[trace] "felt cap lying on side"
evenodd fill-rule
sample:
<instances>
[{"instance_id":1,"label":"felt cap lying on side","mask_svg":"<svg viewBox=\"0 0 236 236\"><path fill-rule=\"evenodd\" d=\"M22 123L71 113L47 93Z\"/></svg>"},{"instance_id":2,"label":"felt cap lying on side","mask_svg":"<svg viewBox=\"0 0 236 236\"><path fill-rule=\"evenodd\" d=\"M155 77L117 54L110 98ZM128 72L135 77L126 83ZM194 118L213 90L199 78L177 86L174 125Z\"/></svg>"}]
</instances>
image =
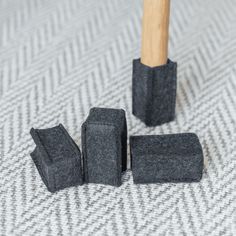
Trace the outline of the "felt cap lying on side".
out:
<instances>
[{"instance_id":1,"label":"felt cap lying on side","mask_svg":"<svg viewBox=\"0 0 236 236\"><path fill-rule=\"evenodd\" d=\"M202 178L203 164L203 154L201 145L196 134L190 133L184 133L180 134L157 135L137 136L130 136L130 143L131 161L134 183L150 183L173 182L194 182L198 181Z\"/></svg>"}]
</instances>

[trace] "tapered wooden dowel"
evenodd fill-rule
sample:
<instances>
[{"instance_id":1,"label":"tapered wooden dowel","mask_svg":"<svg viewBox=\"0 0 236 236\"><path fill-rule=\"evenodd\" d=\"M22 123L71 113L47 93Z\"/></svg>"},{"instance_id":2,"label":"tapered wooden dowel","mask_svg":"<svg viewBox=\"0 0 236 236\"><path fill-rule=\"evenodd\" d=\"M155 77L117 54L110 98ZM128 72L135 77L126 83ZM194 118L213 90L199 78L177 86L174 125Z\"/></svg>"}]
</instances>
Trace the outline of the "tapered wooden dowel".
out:
<instances>
[{"instance_id":1,"label":"tapered wooden dowel","mask_svg":"<svg viewBox=\"0 0 236 236\"><path fill-rule=\"evenodd\" d=\"M144 8L142 28L142 41L141 58L141 62L146 65L152 67L163 65L167 63L168 51L168 38L169 24L170 4L170 0L144 0Z\"/></svg>"}]
</instances>

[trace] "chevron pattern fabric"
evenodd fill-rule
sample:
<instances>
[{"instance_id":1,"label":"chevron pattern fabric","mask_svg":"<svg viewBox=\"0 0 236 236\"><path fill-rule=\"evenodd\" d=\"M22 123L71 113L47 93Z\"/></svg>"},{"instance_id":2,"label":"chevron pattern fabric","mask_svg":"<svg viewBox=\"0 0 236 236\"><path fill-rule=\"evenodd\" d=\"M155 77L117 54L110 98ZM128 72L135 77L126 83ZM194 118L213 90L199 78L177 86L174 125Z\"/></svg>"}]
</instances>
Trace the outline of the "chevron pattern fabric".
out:
<instances>
[{"instance_id":1,"label":"chevron pattern fabric","mask_svg":"<svg viewBox=\"0 0 236 236\"><path fill-rule=\"evenodd\" d=\"M169 57L178 63L178 80L176 118L173 122L154 128L148 128L131 114L131 84L132 60L140 55L142 0L119 0L0 0L0 231L0 235L157 235L236 236L236 59L236 27L236 0L172 0L170 34ZM127 171L123 177L123 185L118 188L92 184L69 188L52 194L47 191L29 155L35 146L29 134L30 127L45 128L62 123L79 146L81 142L81 125L88 113L89 109L94 106L121 108L126 109L129 135L174 133L179 132L194 132L198 134L204 151L205 163L203 178L200 183L134 185L131 172Z\"/></svg>"}]
</instances>

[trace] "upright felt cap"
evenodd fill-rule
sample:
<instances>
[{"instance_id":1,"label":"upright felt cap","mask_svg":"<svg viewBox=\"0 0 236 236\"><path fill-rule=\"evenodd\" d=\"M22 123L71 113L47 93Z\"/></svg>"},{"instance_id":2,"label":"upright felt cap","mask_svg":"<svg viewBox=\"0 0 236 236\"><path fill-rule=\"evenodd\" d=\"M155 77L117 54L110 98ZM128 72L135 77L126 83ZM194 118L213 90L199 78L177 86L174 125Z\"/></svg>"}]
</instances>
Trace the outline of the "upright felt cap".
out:
<instances>
[{"instance_id":1,"label":"upright felt cap","mask_svg":"<svg viewBox=\"0 0 236 236\"><path fill-rule=\"evenodd\" d=\"M159 135L141 136L131 136L130 139L131 161L134 183L150 183L173 182L195 182L201 180L203 168L203 154L201 145L197 136L192 133L184 133L180 134Z\"/></svg>"},{"instance_id":2,"label":"upright felt cap","mask_svg":"<svg viewBox=\"0 0 236 236\"><path fill-rule=\"evenodd\" d=\"M82 126L82 145L83 163L85 178L86 183L95 183L106 184L114 186L121 186L121 179L122 171L126 170L127 154L127 128L125 115L125 111L121 109L99 108L92 108L87 119Z\"/></svg>"},{"instance_id":3,"label":"upright felt cap","mask_svg":"<svg viewBox=\"0 0 236 236\"><path fill-rule=\"evenodd\" d=\"M148 126L156 126L173 120L175 116L176 91L177 69L177 63L173 62L168 59L167 64L159 66L154 67L150 67L145 65L141 63L140 59L133 60L133 69L132 92L132 110L133 114L141 120Z\"/></svg>"},{"instance_id":4,"label":"upright felt cap","mask_svg":"<svg viewBox=\"0 0 236 236\"><path fill-rule=\"evenodd\" d=\"M77 185L81 185L83 181L81 165L81 155L80 151L78 147L69 135L61 123L57 126L52 128L44 129L36 129L32 128L30 132L35 142L36 146L35 150L30 154L40 174L43 181L47 187L50 192L54 192L61 189L71 186Z\"/></svg>"}]
</instances>

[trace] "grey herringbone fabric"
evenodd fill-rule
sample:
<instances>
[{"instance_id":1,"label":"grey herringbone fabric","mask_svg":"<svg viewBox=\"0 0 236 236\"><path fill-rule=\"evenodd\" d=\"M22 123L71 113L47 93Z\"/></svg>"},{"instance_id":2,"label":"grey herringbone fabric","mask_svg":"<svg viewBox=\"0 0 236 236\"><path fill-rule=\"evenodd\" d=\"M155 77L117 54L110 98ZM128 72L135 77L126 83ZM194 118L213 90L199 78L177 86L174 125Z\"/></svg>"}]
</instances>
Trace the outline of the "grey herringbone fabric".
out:
<instances>
[{"instance_id":1,"label":"grey herringbone fabric","mask_svg":"<svg viewBox=\"0 0 236 236\"><path fill-rule=\"evenodd\" d=\"M154 128L148 128L131 114L131 84L132 60L140 56L140 44L142 5L142 0L0 0L0 200L0 235L179 235L226 235L230 236L235 235L236 229L235 203L236 197L236 30L236 0L172 0L169 57L178 63L178 81L176 118L173 122ZM89 109L94 106L124 108L127 112L129 135L174 133L179 132L196 132L200 138L205 157L205 166L203 178L200 183L186 184L166 184L134 185L130 170L124 175L122 187L117 188L92 184L66 189L54 194L49 193L43 183L29 155L35 146L29 134L30 127L44 128L63 123L79 146L81 139L81 125L88 113Z\"/></svg>"}]
</instances>

